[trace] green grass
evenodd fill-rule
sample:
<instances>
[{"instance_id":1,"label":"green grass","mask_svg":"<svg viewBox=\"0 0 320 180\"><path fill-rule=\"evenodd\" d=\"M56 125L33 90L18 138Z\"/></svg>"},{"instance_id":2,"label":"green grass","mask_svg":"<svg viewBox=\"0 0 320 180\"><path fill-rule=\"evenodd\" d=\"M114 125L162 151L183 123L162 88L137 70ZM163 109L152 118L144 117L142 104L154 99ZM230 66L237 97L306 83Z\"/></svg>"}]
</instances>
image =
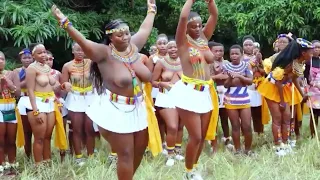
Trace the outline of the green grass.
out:
<instances>
[{"instance_id":1,"label":"green grass","mask_svg":"<svg viewBox=\"0 0 320 180\"><path fill-rule=\"evenodd\" d=\"M260 137L254 136L254 141L253 146L254 150L259 156L255 158L245 157L236 157L221 146L218 153L212 157L209 152L209 145L205 148L200 160L199 169L204 179L211 180L303 180L313 180L320 179L320 150L315 140L309 138L310 131L308 126L309 120L309 116L305 116L301 132L303 137L298 142L295 150L296 154L287 156L280 158L275 155L272 149L272 138L269 124L265 130L266 137ZM54 158L51 167L45 167L37 171L33 167L32 162L24 162L23 158L24 156L22 150L19 150L18 157L21 173L18 179L27 180L51 179L86 180L98 180L103 179L110 180L117 179L115 170L106 163L108 154L109 146L102 137L98 147L99 152L95 158L88 160L87 164L81 167L78 167L74 165L71 157L67 157L65 163L59 164L59 154L55 149L54 154ZM137 172L134 179L139 180L181 180L184 170L184 162L177 163L174 167L169 168L164 165L165 159L161 154L158 157L154 158L148 156L144 158L142 163ZM183 141L186 142L186 134Z\"/></svg>"}]
</instances>

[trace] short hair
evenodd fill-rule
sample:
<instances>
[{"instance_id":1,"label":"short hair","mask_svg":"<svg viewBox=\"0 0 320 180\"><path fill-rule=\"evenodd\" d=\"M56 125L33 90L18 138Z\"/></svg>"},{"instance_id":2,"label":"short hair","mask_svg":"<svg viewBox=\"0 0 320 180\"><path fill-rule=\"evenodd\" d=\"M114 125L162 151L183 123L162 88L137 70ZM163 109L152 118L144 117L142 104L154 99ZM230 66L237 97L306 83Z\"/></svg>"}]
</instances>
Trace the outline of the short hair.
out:
<instances>
[{"instance_id":1,"label":"short hair","mask_svg":"<svg viewBox=\"0 0 320 180\"><path fill-rule=\"evenodd\" d=\"M241 46L237 44L234 45L232 45L229 50L230 51L233 49L239 49L242 54L243 50Z\"/></svg>"},{"instance_id":2,"label":"short hair","mask_svg":"<svg viewBox=\"0 0 320 180\"><path fill-rule=\"evenodd\" d=\"M216 42L212 41L211 40L208 44L209 48L211 49L213 47L220 46L224 47L225 46L221 43Z\"/></svg>"}]
</instances>

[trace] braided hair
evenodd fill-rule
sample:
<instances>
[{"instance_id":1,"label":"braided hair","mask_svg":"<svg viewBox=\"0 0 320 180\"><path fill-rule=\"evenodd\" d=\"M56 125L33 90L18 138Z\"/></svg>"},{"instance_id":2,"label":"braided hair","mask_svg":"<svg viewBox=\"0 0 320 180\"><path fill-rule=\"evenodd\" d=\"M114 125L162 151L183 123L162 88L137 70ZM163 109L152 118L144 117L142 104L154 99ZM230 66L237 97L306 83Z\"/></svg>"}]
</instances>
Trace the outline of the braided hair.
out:
<instances>
[{"instance_id":1,"label":"braided hair","mask_svg":"<svg viewBox=\"0 0 320 180\"><path fill-rule=\"evenodd\" d=\"M105 89L102 76L97 63L98 62L91 62L90 71L90 79L94 88L98 91L97 92L99 95L103 93ZM118 27L121 25L125 24L127 23L120 19L117 19L112 21L107 24L106 25L104 29L106 32L106 30L110 30ZM104 39L103 44L108 45L110 45L111 41L110 36L113 34L106 34Z\"/></svg>"}]
</instances>

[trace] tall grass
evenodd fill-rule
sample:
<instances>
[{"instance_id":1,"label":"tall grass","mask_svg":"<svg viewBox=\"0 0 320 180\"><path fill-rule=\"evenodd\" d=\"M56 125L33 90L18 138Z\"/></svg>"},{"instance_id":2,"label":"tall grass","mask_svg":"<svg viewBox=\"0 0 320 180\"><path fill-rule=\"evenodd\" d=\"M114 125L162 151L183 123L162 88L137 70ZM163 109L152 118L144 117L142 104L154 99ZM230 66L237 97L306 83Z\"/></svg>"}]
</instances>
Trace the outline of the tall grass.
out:
<instances>
[{"instance_id":1,"label":"tall grass","mask_svg":"<svg viewBox=\"0 0 320 180\"><path fill-rule=\"evenodd\" d=\"M202 174L204 179L211 180L315 180L320 179L320 149L318 148L315 140L309 138L309 131L308 126L309 120L309 116L305 116L302 129L302 136L295 149L295 154L290 155L283 157L277 157L272 149L272 138L269 124L265 129L265 136L254 136L253 148L258 155L256 158L236 156L224 149L223 145L220 145L218 153L215 155L210 154L208 145L204 150L199 163L199 170ZM33 168L32 162L26 160L21 149L19 150L18 157L21 173L17 178L24 180L48 180L52 179L83 180L111 180L116 179L116 172L113 165L110 167L107 162L109 147L105 140L102 137L98 147L99 151L95 157L88 160L84 166L79 167L74 164L72 157L67 157L65 161L61 165L59 157L59 153L55 150L53 156L53 161L50 167L45 167L38 169ZM184 162L180 162L171 168L165 166L165 157L161 155L154 158L150 156L145 157L135 176L135 180L181 180L184 172ZM187 138L185 134L184 141L185 143Z\"/></svg>"}]
</instances>

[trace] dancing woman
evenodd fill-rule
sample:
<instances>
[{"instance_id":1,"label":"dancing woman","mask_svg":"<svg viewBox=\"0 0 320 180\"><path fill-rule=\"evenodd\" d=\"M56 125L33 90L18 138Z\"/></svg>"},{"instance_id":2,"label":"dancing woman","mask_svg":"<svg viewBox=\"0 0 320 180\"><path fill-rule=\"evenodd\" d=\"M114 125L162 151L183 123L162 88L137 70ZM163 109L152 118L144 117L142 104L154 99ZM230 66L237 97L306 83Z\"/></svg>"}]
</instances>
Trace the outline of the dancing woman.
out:
<instances>
[{"instance_id":1,"label":"dancing woman","mask_svg":"<svg viewBox=\"0 0 320 180\"><path fill-rule=\"evenodd\" d=\"M30 123L27 116L26 110L24 107L24 103L29 103L29 99L27 91L26 82L26 78L25 80L26 74L26 70L30 64L34 61L30 50L26 48L19 53L19 57L21 62L23 66L14 70L18 75L20 80L20 84L19 86L21 90L21 93L17 106L19 110L19 115L20 113L23 125L24 139L24 144L17 144L18 147L23 146L24 146L25 153L28 158L32 157L31 156L32 148L31 140L32 142L32 132L31 128Z\"/></svg>"},{"instance_id":2,"label":"dancing woman","mask_svg":"<svg viewBox=\"0 0 320 180\"><path fill-rule=\"evenodd\" d=\"M182 121L188 130L189 138L185 157L186 173L184 176L185 179L203 179L200 175L195 172L194 168L197 164L204 144L204 140L215 140L215 135L219 110L217 93L216 93L213 82L210 76L210 72L208 63L213 63L214 57L208 46L208 39L210 39L214 31L217 21L218 11L214 1L212 0L207 1L210 14L208 21L203 29L201 17L196 12L190 12L192 6L194 2L193 0L187 0L183 7L181 12L176 34L176 41L178 50L178 54L180 59L183 72L181 79L170 90L173 96L177 110Z\"/></svg>"},{"instance_id":3,"label":"dancing woman","mask_svg":"<svg viewBox=\"0 0 320 180\"><path fill-rule=\"evenodd\" d=\"M58 148L64 150L67 148L66 138L64 130L62 116L60 112L58 103L56 100L54 92L54 88L58 83L50 74L51 69L45 62L48 58L46 50L44 44L34 44L31 49L32 55L35 62L31 63L26 71L26 81L30 102L24 104L32 130L34 136L33 151L35 163L37 165L43 162L49 161L51 158L51 138L54 126L56 125L56 134L55 132L56 139L55 143Z\"/></svg>"},{"instance_id":4,"label":"dancing woman","mask_svg":"<svg viewBox=\"0 0 320 180\"><path fill-rule=\"evenodd\" d=\"M167 45L167 49L168 55L164 59L158 60L154 69L152 80L155 87L159 88L159 92L156 98L155 106L159 108L159 113L162 118L165 122L166 126L166 147L168 154L166 164L168 166L173 166L175 162L175 159L179 160L183 160L184 158L182 155L181 147L183 134L183 126L179 119L178 113L176 109L175 110L175 105L169 94L172 85L173 85L180 79L182 72L180 61L178 57L177 50L176 41L169 41Z\"/></svg>"},{"instance_id":5,"label":"dancing woman","mask_svg":"<svg viewBox=\"0 0 320 180\"><path fill-rule=\"evenodd\" d=\"M266 98L272 118L272 129L274 140L276 147L276 154L282 156L291 151L290 146L286 145L290 132L290 105L292 105L292 100L295 103L300 103L304 94L298 81L298 77L303 75L305 62L311 59L313 51L313 44L303 39L299 38L291 41L275 58L273 62L271 59L264 60L264 69L268 75L258 88L259 93ZM294 85L293 89L289 84L290 80Z\"/></svg>"},{"instance_id":6,"label":"dancing woman","mask_svg":"<svg viewBox=\"0 0 320 180\"><path fill-rule=\"evenodd\" d=\"M16 145L17 123L17 119L15 109L16 101L15 97L19 97L20 95L19 78L17 72L4 70L5 65L6 61L4 53L0 51L0 93L1 91L0 100L0 173L3 173L4 168L3 165L6 164L6 170L10 170L5 174L14 174L15 172L13 171L16 166L15 162L16 160ZM8 156L9 163L5 163L6 155Z\"/></svg>"},{"instance_id":7,"label":"dancing woman","mask_svg":"<svg viewBox=\"0 0 320 180\"><path fill-rule=\"evenodd\" d=\"M66 16L64 16L56 6L52 6L52 12L73 40L77 42L82 48L85 54L94 61L92 68L91 74L93 78L93 84L101 96L96 98L90 106L86 113L99 127L100 134L110 143L112 148L118 156L117 171L118 179L122 180L133 179L134 174L139 166L148 143L148 138L150 151L155 155L161 151L161 142L158 128L151 102L141 91L141 82L150 82L151 78L151 74L147 67L143 65L139 52L143 47L147 40L151 32L156 12L156 6L154 0L148 0L148 13L139 30L135 35L131 37L129 28L127 24L121 20L116 20L112 21L105 26L105 44L98 44L86 39L81 33L74 28ZM101 116L100 112L104 112L109 117Z\"/></svg>"}]
</instances>

